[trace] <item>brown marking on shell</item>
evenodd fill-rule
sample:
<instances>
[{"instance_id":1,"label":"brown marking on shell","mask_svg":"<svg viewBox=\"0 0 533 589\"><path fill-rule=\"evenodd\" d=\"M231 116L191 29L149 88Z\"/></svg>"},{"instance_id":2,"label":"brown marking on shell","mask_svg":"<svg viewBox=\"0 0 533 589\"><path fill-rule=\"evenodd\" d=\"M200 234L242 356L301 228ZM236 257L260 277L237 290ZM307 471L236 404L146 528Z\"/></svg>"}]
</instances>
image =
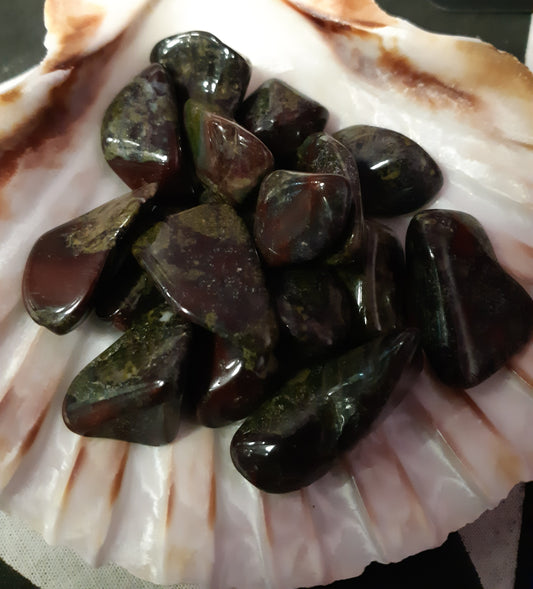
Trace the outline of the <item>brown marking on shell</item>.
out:
<instances>
[{"instance_id":1,"label":"brown marking on shell","mask_svg":"<svg viewBox=\"0 0 533 589\"><path fill-rule=\"evenodd\" d=\"M272 527L271 519L271 515L269 507L269 495L267 495L261 500L263 511L263 519L265 523L265 533L267 542L270 547L274 546L274 535Z\"/></svg>"},{"instance_id":2,"label":"brown marking on shell","mask_svg":"<svg viewBox=\"0 0 533 589\"><path fill-rule=\"evenodd\" d=\"M8 220L11 215L11 209L9 201L3 193L1 187L8 183L12 176L16 173L18 166L17 160L20 155L15 151L10 150L0 154L0 220Z\"/></svg>"},{"instance_id":3,"label":"brown marking on shell","mask_svg":"<svg viewBox=\"0 0 533 589\"><path fill-rule=\"evenodd\" d=\"M166 528L170 528L174 511L175 499L175 486L173 480L169 486L166 517ZM171 472L170 477L173 476Z\"/></svg>"},{"instance_id":4,"label":"brown marking on shell","mask_svg":"<svg viewBox=\"0 0 533 589\"><path fill-rule=\"evenodd\" d=\"M214 470L211 475L210 488L210 492L208 508L207 517L207 522L209 529L213 530L215 525L216 519L217 506L216 495L216 478Z\"/></svg>"},{"instance_id":5,"label":"brown marking on shell","mask_svg":"<svg viewBox=\"0 0 533 589\"><path fill-rule=\"evenodd\" d=\"M462 67L466 69L465 76L471 88L489 88L500 92L503 84L506 94L516 99L521 99L529 105L529 115L533 117L533 104L531 100L533 93L533 77L530 70L513 55L499 50L489 44L475 42L471 40L455 39L454 45L462 57Z\"/></svg>"},{"instance_id":6,"label":"brown marking on shell","mask_svg":"<svg viewBox=\"0 0 533 589\"><path fill-rule=\"evenodd\" d=\"M321 28L325 28L334 31L336 26L343 27L349 24L366 28L379 28L394 24L398 20L383 11L376 3L371 0L359 0L355 2L352 0L313 0L311 8L308 2L303 2L296 0L283 0L284 2L304 16L311 20ZM328 15L335 15L335 19L328 17ZM340 32L342 28L336 30Z\"/></svg>"},{"instance_id":7,"label":"brown marking on shell","mask_svg":"<svg viewBox=\"0 0 533 589\"><path fill-rule=\"evenodd\" d=\"M22 443L20 451L21 457L27 453L34 443L43 423L49 408L49 403L46 403L42 408L41 413L28 432Z\"/></svg>"},{"instance_id":8,"label":"brown marking on shell","mask_svg":"<svg viewBox=\"0 0 533 589\"><path fill-rule=\"evenodd\" d=\"M478 108L479 100L474 94L445 83L435 75L419 69L406 57L396 49L386 50L382 48L380 56L377 61L377 66L381 68L391 76L391 81L406 88L418 98L425 101L433 107L440 107L444 103L469 109Z\"/></svg>"},{"instance_id":9,"label":"brown marking on shell","mask_svg":"<svg viewBox=\"0 0 533 589\"><path fill-rule=\"evenodd\" d=\"M409 412L414 416L414 420L417 424L424 428L428 435L434 436L438 440L444 451L452 460L455 469L459 472L461 477L476 496L482 499L484 503L489 503L488 497L478 481L473 477L471 466L464 460L462 456L452 444L450 440L446 437L445 432L441 431L432 415L421 402L412 395L409 395ZM448 389L448 394L453 394L456 392L452 389ZM442 384L443 389L447 388Z\"/></svg>"},{"instance_id":10,"label":"brown marking on shell","mask_svg":"<svg viewBox=\"0 0 533 589\"><path fill-rule=\"evenodd\" d=\"M0 103L10 104L15 102L21 99L22 94L22 90L20 84L0 94Z\"/></svg>"},{"instance_id":11,"label":"brown marking on shell","mask_svg":"<svg viewBox=\"0 0 533 589\"><path fill-rule=\"evenodd\" d=\"M375 544L379 546L385 559L388 559L387 543L382 533L383 527L379 523L379 514L374 506L375 502L371 500L365 484L361 482L358 472L360 468L369 463L364 457L366 443L378 448L378 452L394 465L401 487L405 489L411 498L409 502L411 517L423 528L431 528L436 535L436 531L432 521L428 516L420 498L404 466L379 426L371 432L368 437L362 440L354 449L352 454L353 460L343 460L343 464L354 481L369 518L373 525L372 537Z\"/></svg>"},{"instance_id":12,"label":"brown marking on shell","mask_svg":"<svg viewBox=\"0 0 533 589\"><path fill-rule=\"evenodd\" d=\"M84 54L105 17L105 8L90 4L88 13L84 13L84 0L79 0L74 4L66 0L47 0L45 7L45 15L47 28L49 32L55 35L58 46L53 60L45 60L46 71L52 71L56 69L63 69L80 55Z\"/></svg>"},{"instance_id":13,"label":"brown marking on shell","mask_svg":"<svg viewBox=\"0 0 533 589\"><path fill-rule=\"evenodd\" d=\"M84 468L87 458L87 451L86 446L82 443L79 450L77 455L63 494L63 501L66 501L72 490L79 475L80 471Z\"/></svg>"},{"instance_id":14,"label":"brown marking on shell","mask_svg":"<svg viewBox=\"0 0 533 589\"><path fill-rule=\"evenodd\" d=\"M415 511L416 519L423 523L424 527L429 527L433 525L424 508L417 492L404 466L395 452L384 436L380 435L382 446L386 454L394 464L397 470L398 475L403 485L408 491L409 495L413 498L413 502L410 503L412 511Z\"/></svg>"},{"instance_id":15,"label":"brown marking on shell","mask_svg":"<svg viewBox=\"0 0 533 589\"><path fill-rule=\"evenodd\" d=\"M47 403L42 407L38 416L24 438L20 447L19 455L21 457L25 455L34 443L38 433L46 416L49 407L49 403ZM0 401L0 413L6 412L8 415L16 411L17 406L20 402L17 398L14 387L12 385L6 392ZM12 449L13 444L2 437L0 437L0 448L2 452L6 452ZM42 394L46 394L45 390Z\"/></svg>"},{"instance_id":16,"label":"brown marking on shell","mask_svg":"<svg viewBox=\"0 0 533 589\"><path fill-rule=\"evenodd\" d=\"M115 472L110 488L109 501L112 506L117 498L120 490L128 457L129 448L129 444L125 443L123 445L123 453L121 458L117 469Z\"/></svg>"},{"instance_id":17,"label":"brown marking on shell","mask_svg":"<svg viewBox=\"0 0 533 589\"><path fill-rule=\"evenodd\" d=\"M341 35L347 38L360 38L375 45L379 56L375 58L364 54L353 42L349 48L350 57L347 62L350 68L369 79L374 80L381 76L385 76L388 83L407 89L414 97L433 107L452 106L470 110L479 107L479 100L473 93L460 88L452 83L447 83L435 75L419 68L396 48L385 48L381 37L373 31L399 21L382 12L373 2L366 1L361 4L336 0L313 2L325 12L311 10L289 0L283 0L309 20L327 36ZM329 17L330 14L338 15L340 19ZM341 52L346 53L348 48L344 45ZM369 13L375 20L368 20ZM367 19L361 17L366 14Z\"/></svg>"},{"instance_id":18,"label":"brown marking on shell","mask_svg":"<svg viewBox=\"0 0 533 589\"><path fill-rule=\"evenodd\" d=\"M0 218L10 218L9 194L4 189L19 168L19 161L24 155L24 168L29 169L44 166L52 169L61 167L61 155L70 145L75 135L76 126L97 98L100 85L105 78L106 70L105 65L117 50L123 38L124 33L93 54L73 61L69 75L59 84L51 89L46 100L38 111L19 125L13 128L10 134L3 137L0 143ZM50 148L46 150L47 142Z\"/></svg>"},{"instance_id":19,"label":"brown marking on shell","mask_svg":"<svg viewBox=\"0 0 533 589\"><path fill-rule=\"evenodd\" d=\"M504 479L513 484L522 479L523 467L522 460L516 453L509 442L502 435L480 408L467 393L464 389L451 389L440 383L434 381L435 388L452 406L460 408L466 405L477 421L478 421L499 441L495 445L497 449L496 461L496 470L502 473ZM427 415L427 419L431 421L435 430L439 431L443 436L447 443L462 463L469 465L469 471L473 470L468 460L462 454L459 448L456 448L446 431L434 418L428 410L417 400L416 402Z\"/></svg>"}]
</instances>

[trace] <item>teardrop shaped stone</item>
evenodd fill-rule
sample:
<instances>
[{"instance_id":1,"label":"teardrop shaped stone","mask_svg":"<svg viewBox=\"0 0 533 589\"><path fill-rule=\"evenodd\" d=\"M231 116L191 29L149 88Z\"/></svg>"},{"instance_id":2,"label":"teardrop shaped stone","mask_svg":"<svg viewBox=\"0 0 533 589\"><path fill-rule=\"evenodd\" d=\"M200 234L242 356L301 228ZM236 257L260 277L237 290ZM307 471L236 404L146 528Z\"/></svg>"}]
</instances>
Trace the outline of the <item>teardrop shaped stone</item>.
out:
<instances>
[{"instance_id":1,"label":"teardrop shaped stone","mask_svg":"<svg viewBox=\"0 0 533 589\"><path fill-rule=\"evenodd\" d=\"M207 109L201 103L190 100L185 104L184 113L185 125L195 167L198 178L208 189L222 196L228 204L239 205L254 188L258 186L265 175L272 170L274 163L272 155L266 146L254 135L233 121Z\"/></svg>"},{"instance_id":2,"label":"teardrop shaped stone","mask_svg":"<svg viewBox=\"0 0 533 589\"><path fill-rule=\"evenodd\" d=\"M450 386L465 388L477 385L501 368L533 335L533 301L525 290L499 265L487 235L478 221L467 213L444 210L426 210L415 215L409 225L406 238L406 255L409 285L409 297L413 314L421 330L424 350L432 368L441 381Z\"/></svg>"},{"instance_id":3,"label":"teardrop shaped stone","mask_svg":"<svg viewBox=\"0 0 533 589\"><path fill-rule=\"evenodd\" d=\"M352 304L345 288L327 267L287 267L275 273L271 280L270 284L283 334L287 341L287 353L293 360L297 358L320 359L341 347L346 341L351 330Z\"/></svg>"},{"instance_id":4,"label":"teardrop shaped stone","mask_svg":"<svg viewBox=\"0 0 533 589\"><path fill-rule=\"evenodd\" d=\"M237 119L240 123L263 141L271 151L276 159L277 167L290 166L295 158L297 149L310 134L324 130L329 114L326 108L317 102L302 94L286 83L278 79L269 79L256 89L244 102L237 115Z\"/></svg>"},{"instance_id":5,"label":"teardrop shaped stone","mask_svg":"<svg viewBox=\"0 0 533 589\"><path fill-rule=\"evenodd\" d=\"M198 401L196 408L196 416L201 424L210 427L219 427L246 417L259 406L265 395L265 380L252 371L245 368L241 351L225 339L218 336L214 336L210 381L205 392Z\"/></svg>"},{"instance_id":6,"label":"teardrop shaped stone","mask_svg":"<svg viewBox=\"0 0 533 589\"><path fill-rule=\"evenodd\" d=\"M118 93L107 109L102 122L101 131L101 141L104 157L117 175L131 188L138 188L144 184L154 182L161 186L172 180L180 170L182 153L179 137L178 108L169 77L161 65L153 64L145 69Z\"/></svg>"},{"instance_id":7,"label":"teardrop shaped stone","mask_svg":"<svg viewBox=\"0 0 533 589\"><path fill-rule=\"evenodd\" d=\"M190 320L227 339L243 352L244 365L247 369L262 373L266 368L268 357L277 340L277 326L266 288L258 257L250 236L242 220L229 205L204 204L171 216L151 229L134 243L133 252L139 262L151 276L168 299Z\"/></svg>"},{"instance_id":8,"label":"teardrop shaped stone","mask_svg":"<svg viewBox=\"0 0 533 589\"><path fill-rule=\"evenodd\" d=\"M351 295L354 318L350 339L353 345L361 344L379 335L400 329L405 325L405 265L403 247L391 230L382 224L372 220L367 222L366 239L363 257L358 264L336 266L335 270Z\"/></svg>"},{"instance_id":9,"label":"teardrop shaped stone","mask_svg":"<svg viewBox=\"0 0 533 589\"><path fill-rule=\"evenodd\" d=\"M427 152L419 145L404 135L388 129L364 125L356 125L336 132L333 136L350 149L358 166L363 204L364 216L383 216L387 217L400 215L415 211L425 205L434 198L442 186L443 178L439 167Z\"/></svg>"},{"instance_id":10,"label":"teardrop shaped stone","mask_svg":"<svg viewBox=\"0 0 533 589\"><path fill-rule=\"evenodd\" d=\"M165 303L149 312L113 344L82 370L70 385L63 403L63 417L67 427L76 433L85 436L110 438L151 445L159 445L171 442L176 436L180 421L180 410L184 393L184 368L190 340L190 326Z\"/></svg>"},{"instance_id":11,"label":"teardrop shaped stone","mask_svg":"<svg viewBox=\"0 0 533 589\"><path fill-rule=\"evenodd\" d=\"M344 238L352 204L350 186L344 177L334 174L318 174L280 170L276 170L267 176L261 184L256 209L254 228L255 241L266 263L272 266L311 261L326 254Z\"/></svg>"},{"instance_id":12,"label":"teardrop shaped stone","mask_svg":"<svg viewBox=\"0 0 533 589\"><path fill-rule=\"evenodd\" d=\"M352 204L351 216L349 223L351 230L338 252L334 253L327 261L334 265L339 264L352 263L361 255L364 242L365 231L358 169L350 150L332 136L324 132L318 132L309 136L298 149L297 154L298 161L297 168L304 172L327 173L337 174L346 178L350 185Z\"/></svg>"},{"instance_id":13,"label":"teardrop shaped stone","mask_svg":"<svg viewBox=\"0 0 533 589\"><path fill-rule=\"evenodd\" d=\"M163 296L150 277L139 265L131 253L130 253L114 274L106 280L106 284L101 284L96 295L95 304L95 311L97 316L112 323L115 328L124 331L129 328L134 320L151 309L164 302Z\"/></svg>"},{"instance_id":14,"label":"teardrop shaped stone","mask_svg":"<svg viewBox=\"0 0 533 589\"><path fill-rule=\"evenodd\" d=\"M171 74L180 100L184 103L189 97L207 104L210 108L231 117L244 97L251 76L251 69L248 61L213 35L202 31L192 31L165 38L156 44L151 52L150 61L162 64Z\"/></svg>"},{"instance_id":15,"label":"teardrop shaped stone","mask_svg":"<svg viewBox=\"0 0 533 589\"><path fill-rule=\"evenodd\" d=\"M241 426L232 439L230 450L233 463L245 478L262 490L273 493L281 493L296 490L312 483L328 471L340 453L350 448L366 433L377 418L389 399L405 392L404 376L412 371L419 343L417 330L406 330L375 339L370 342L324 364L302 371L284 385L278 393L263 403Z\"/></svg>"},{"instance_id":16,"label":"teardrop shaped stone","mask_svg":"<svg viewBox=\"0 0 533 589\"><path fill-rule=\"evenodd\" d=\"M151 184L109 202L46 233L37 240L28 257L23 275L22 290L24 304L33 320L58 334L63 334L73 329L85 319L92 309L95 290L108 261L114 256L116 249L137 217L142 204L156 193L156 184Z\"/></svg>"}]
</instances>

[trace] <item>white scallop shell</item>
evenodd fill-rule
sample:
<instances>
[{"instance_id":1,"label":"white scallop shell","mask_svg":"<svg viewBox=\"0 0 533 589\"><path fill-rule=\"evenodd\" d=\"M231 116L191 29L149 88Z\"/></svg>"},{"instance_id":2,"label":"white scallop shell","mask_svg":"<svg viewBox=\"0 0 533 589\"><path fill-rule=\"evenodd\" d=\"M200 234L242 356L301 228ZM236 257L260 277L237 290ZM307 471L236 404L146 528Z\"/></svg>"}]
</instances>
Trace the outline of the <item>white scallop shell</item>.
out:
<instances>
[{"instance_id":1,"label":"white scallop shell","mask_svg":"<svg viewBox=\"0 0 533 589\"><path fill-rule=\"evenodd\" d=\"M293 3L276 0L113 1L47 0L46 9L48 56L39 67L0 88L0 506L31 524L50 543L70 546L95 566L112 560L143 578L159 583L192 582L203 588L287 589L357 576L370 561L391 562L443 542L449 532L473 520L503 499L517 481L533 479L533 340L521 355L483 384L468 391L451 391L424 376L395 411L322 479L302 491L279 496L263 494L246 482L233 468L227 449L234 427L219 430L185 427L173 444L157 448L79 437L66 430L59 413L62 397L74 373L111 342L112 336L91 322L67 336L57 337L31 322L20 301L21 275L30 246L46 230L127 190L106 166L99 152L99 125L105 108L116 92L147 64L151 46L165 36L192 29L209 30L251 60L255 68L251 88L267 77L279 76L325 105L333 113L330 130L356 123L378 124L400 131L422 144L443 167L446 182L435 206L460 209L476 215L488 230L501 263L533 294L533 74L514 58L476 40L430 34L385 14L370 0L307 0Z\"/></svg>"}]
</instances>

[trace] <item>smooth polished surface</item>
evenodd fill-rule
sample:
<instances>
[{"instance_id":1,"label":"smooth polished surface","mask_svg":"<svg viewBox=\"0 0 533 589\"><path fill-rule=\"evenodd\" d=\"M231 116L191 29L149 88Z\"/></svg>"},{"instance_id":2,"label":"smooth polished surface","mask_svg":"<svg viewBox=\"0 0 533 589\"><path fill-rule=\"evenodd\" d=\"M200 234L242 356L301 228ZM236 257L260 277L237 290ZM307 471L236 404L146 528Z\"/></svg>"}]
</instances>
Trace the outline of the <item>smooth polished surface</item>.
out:
<instances>
[{"instance_id":1,"label":"smooth polished surface","mask_svg":"<svg viewBox=\"0 0 533 589\"><path fill-rule=\"evenodd\" d=\"M63 417L68 428L81 435L110 438L143 444L158 445L169 443L175 438L180 424L180 412L185 385L183 375L190 339L190 326L167 305L163 304L147 313L119 339L80 372L69 387L63 405Z\"/></svg>"},{"instance_id":2,"label":"smooth polished surface","mask_svg":"<svg viewBox=\"0 0 533 589\"><path fill-rule=\"evenodd\" d=\"M187 135L197 176L204 186L230 204L239 205L274 166L274 160L269 150L257 137L233 121L208 109L201 102L190 100L185 104L184 112Z\"/></svg>"},{"instance_id":3,"label":"smooth polished surface","mask_svg":"<svg viewBox=\"0 0 533 589\"><path fill-rule=\"evenodd\" d=\"M408 137L388 129L366 125L355 125L336 132L333 136L350 149L358 166L363 204L363 211L366 216L390 217L410 213L424 206L434 198L442 186L443 182L442 174L437 164L425 150Z\"/></svg>"},{"instance_id":4,"label":"smooth polished surface","mask_svg":"<svg viewBox=\"0 0 533 589\"><path fill-rule=\"evenodd\" d=\"M151 229L135 243L133 251L140 263L151 276L168 299L190 320L215 333L228 339L242 351L246 368L260 373L266 370L269 355L275 344L277 336L277 328L257 254L244 223L229 205L204 204L171 216Z\"/></svg>"},{"instance_id":5,"label":"smooth polished surface","mask_svg":"<svg viewBox=\"0 0 533 589\"><path fill-rule=\"evenodd\" d=\"M415 329L378 338L322 365L300 372L244 422L234 436L231 443L231 455L236 468L252 483L264 491L278 493L293 491L310 484L329 470L339 453L348 449L365 433L376 418L400 381L403 373L409 369L418 348L419 338Z\"/></svg>"},{"instance_id":6,"label":"smooth polished surface","mask_svg":"<svg viewBox=\"0 0 533 589\"><path fill-rule=\"evenodd\" d=\"M176 92L181 102L189 98L195 99L222 113L231 116L242 101L250 79L251 71L248 61L213 35L203 31L192 31L165 38L154 46L150 58L152 62L159 62L170 72L174 81Z\"/></svg>"},{"instance_id":7,"label":"smooth polished surface","mask_svg":"<svg viewBox=\"0 0 533 589\"><path fill-rule=\"evenodd\" d=\"M169 78L163 67L158 64L153 64L145 69L118 93L107 109L102 122L101 139L104 156L111 167L130 188L137 188L147 183L155 182L159 185L165 185L180 171L182 157L179 130L178 109Z\"/></svg>"},{"instance_id":8,"label":"smooth polished surface","mask_svg":"<svg viewBox=\"0 0 533 589\"><path fill-rule=\"evenodd\" d=\"M265 178L261 185L257 203L254 227L254 235L257 246L266 263L273 266L311 261L328 253L344 236L352 203L349 183L344 177L333 174L317 174L277 170Z\"/></svg>"},{"instance_id":9,"label":"smooth polished surface","mask_svg":"<svg viewBox=\"0 0 533 589\"><path fill-rule=\"evenodd\" d=\"M93 296L108 260L127 230L135 220L142 204L154 195L155 185L151 185L113 200L46 233L37 240L30 253L25 267L22 286L23 298L27 311L36 322L59 334L67 333L81 323L92 310Z\"/></svg>"},{"instance_id":10,"label":"smooth polished surface","mask_svg":"<svg viewBox=\"0 0 533 589\"><path fill-rule=\"evenodd\" d=\"M524 346L533 334L533 301L525 290L499 265L487 235L477 220L470 215L457 211L427 210L417 214L410 222L406 239L406 255L410 306L422 334L422 345L432 368L440 379L447 385L466 388L475 386L493 374Z\"/></svg>"}]
</instances>

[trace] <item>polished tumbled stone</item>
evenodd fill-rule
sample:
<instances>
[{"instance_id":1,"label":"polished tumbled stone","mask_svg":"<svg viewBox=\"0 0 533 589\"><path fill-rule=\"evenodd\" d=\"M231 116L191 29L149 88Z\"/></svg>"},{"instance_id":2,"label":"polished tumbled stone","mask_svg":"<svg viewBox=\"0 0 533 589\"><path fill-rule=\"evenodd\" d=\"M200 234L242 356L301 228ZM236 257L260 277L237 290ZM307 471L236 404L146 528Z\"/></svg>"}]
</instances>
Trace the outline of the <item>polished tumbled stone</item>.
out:
<instances>
[{"instance_id":1,"label":"polished tumbled stone","mask_svg":"<svg viewBox=\"0 0 533 589\"><path fill-rule=\"evenodd\" d=\"M152 50L150 58L152 62L159 62L169 71L173 79L178 97L184 103L189 97L207 104L211 108L231 117L242 101L250 79L251 71L248 61L213 35L202 31L191 31L166 38L157 43Z\"/></svg>"},{"instance_id":2,"label":"polished tumbled stone","mask_svg":"<svg viewBox=\"0 0 533 589\"><path fill-rule=\"evenodd\" d=\"M46 233L37 240L28 257L23 277L22 290L24 303L29 314L38 323L59 334L63 334L75 328L91 311L97 286L108 261L137 217L142 204L155 194L156 186L152 184L111 201Z\"/></svg>"},{"instance_id":3,"label":"polished tumbled stone","mask_svg":"<svg viewBox=\"0 0 533 589\"><path fill-rule=\"evenodd\" d=\"M233 121L209 110L200 102L189 100L185 106L184 113L187 135L197 176L200 180L211 192L220 196L230 205L239 205L257 187L265 175L273 169L274 163L272 155L266 146L253 134Z\"/></svg>"},{"instance_id":4,"label":"polished tumbled stone","mask_svg":"<svg viewBox=\"0 0 533 589\"><path fill-rule=\"evenodd\" d=\"M276 170L265 178L261 185L257 202L254 226L254 235L256 243L266 263L273 266L310 261L324 256L342 240L346 233L352 203L349 183L344 177L334 174L318 174L280 170Z\"/></svg>"},{"instance_id":5,"label":"polished tumbled stone","mask_svg":"<svg viewBox=\"0 0 533 589\"><path fill-rule=\"evenodd\" d=\"M131 188L137 188L147 183L154 182L163 187L175 179L182 165L182 153L179 135L179 125L178 108L169 78L163 67L158 64L153 64L144 70L119 92L107 109L101 125L101 140L104 157L118 176Z\"/></svg>"},{"instance_id":6,"label":"polished tumbled stone","mask_svg":"<svg viewBox=\"0 0 533 589\"><path fill-rule=\"evenodd\" d=\"M85 436L110 438L151 445L159 445L171 442L177 434L180 422L181 407L186 385L184 368L189 349L191 327L175 312L166 303L145 314L133 327L81 371L69 387L63 405L63 415L66 425L74 432Z\"/></svg>"},{"instance_id":7,"label":"polished tumbled stone","mask_svg":"<svg viewBox=\"0 0 533 589\"><path fill-rule=\"evenodd\" d=\"M467 213L444 210L426 210L415 215L408 228L406 240L406 256L409 284L409 298L412 312L422 332L422 343L431 367L441 381L450 386L465 388L475 386L496 372L533 336L533 301L525 290L499 265L486 233L477 220Z\"/></svg>"},{"instance_id":8,"label":"polished tumbled stone","mask_svg":"<svg viewBox=\"0 0 533 589\"><path fill-rule=\"evenodd\" d=\"M318 132L309 136L297 150L297 168L303 172L330 173L341 175L349 181L352 203L349 222L351 229L339 249L328 259L328 263L336 265L354 262L361 255L365 237L365 229L361 197L361 192L358 169L354 158L349 149L333 137L325 132Z\"/></svg>"},{"instance_id":9,"label":"polished tumbled stone","mask_svg":"<svg viewBox=\"0 0 533 589\"><path fill-rule=\"evenodd\" d=\"M436 163L422 147L404 135L388 129L364 125L356 125L336 132L333 136L349 148L355 158L359 171L364 215L369 216L381 216L388 217L400 215L415 211L425 205L434 198L444 183L442 173Z\"/></svg>"},{"instance_id":10,"label":"polished tumbled stone","mask_svg":"<svg viewBox=\"0 0 533 589\"><path fill-rule=\"evenodd\" d=\"M315 132L322 131L326 124L329 114L326 108L317 102L305 96L286 83L278 79L271 79L266 81L245 100L237 115L237 120L257 136L267 145L274 155L278 167L287 165L295 159L296 151L306 137Z\"/></svg>"},{"instance_id":11,"label":"polished tumbled stone","mask_svg":"<svg viewBox=\"0 0 533 589\"><path fill-rule=\"evenodd\" d=\"M294 267L289 266L274 273L269 282L280 322L281 333L286 341L287 351L292 359L305 358L321 358L338 350L345 344L352 329L352 305L348 293L342 284L327 267L315 266Z\"/></svg>"},{"instance_id":12,"label":"polished tumbled stone","mask_svg":"<svg viewBox=\"0 0 533 589\"><path fill-rule=\"evenodd\" d=\"M351 296L353 312L353 326L351 332L351 340L353 344L360 344L378 335L402 328L405 324L405 264L402 244L389 228L375 220L367 221L365 245L357 263L335 266L335 271L347 288Z\"/></svg>"},{"instance_id":13,"label":"polished tumbled stone","mask_svg":"<svg viewBox=\"0 0 533 589\"><path fill-rule=\"evenodd\" d=\"M367 432L392 397L396 403L408 385L406 378L419 370L420 365L414 361L418 351L419 337L416 330L406 330L399 333L383 336L326 363L302 371L284 385L280 392L263 403L241 426L231 441L231 457L237 469L253 484L264 491L278 493L293 491L310 484L327 472L341 452L348 450Z\"/></svg>"},{"instance_id":14,"label":"polished tumbled stone","mask_svg":"<svg viewBox=\"0 0 533 589\"><path fill-rule=\"evenodd\" d=\"M257 253L244 223L230 205L204 204L171 216L151 229L136 242L133 249L134 254L168 299L190 320L227 339L241 350L245 367L260 373L266 370L269 355L276 342L277 328Z\"/></svg>"},{"instance_id":15,"label":"polished tumbled stone","mask_svg":"<svg viewBox=\"0 0 533 589\"><path fill-rule=\"evenodd\" d=\"M261 378L253 371L246 369L240 350L233 345L226 339L219 336L214 336L212 346L211 372L208 385L196 403L196 415L199 422L203 425L210 427L219 427L246 417L261 403L265 394L265 379ZM204 360L209 356L204 352ZM204 366L204 372L208 366Z\"/></svg>"}]
</instances>

